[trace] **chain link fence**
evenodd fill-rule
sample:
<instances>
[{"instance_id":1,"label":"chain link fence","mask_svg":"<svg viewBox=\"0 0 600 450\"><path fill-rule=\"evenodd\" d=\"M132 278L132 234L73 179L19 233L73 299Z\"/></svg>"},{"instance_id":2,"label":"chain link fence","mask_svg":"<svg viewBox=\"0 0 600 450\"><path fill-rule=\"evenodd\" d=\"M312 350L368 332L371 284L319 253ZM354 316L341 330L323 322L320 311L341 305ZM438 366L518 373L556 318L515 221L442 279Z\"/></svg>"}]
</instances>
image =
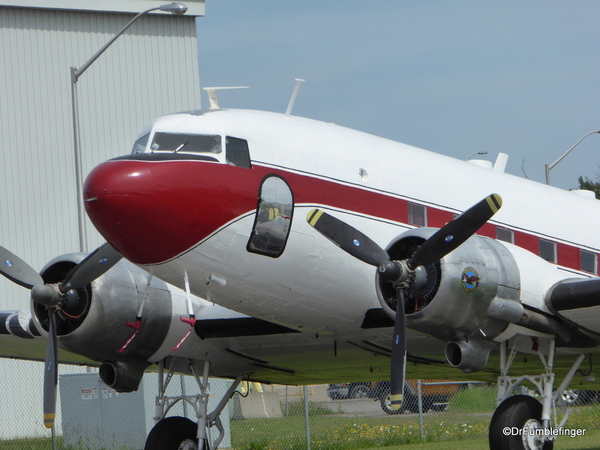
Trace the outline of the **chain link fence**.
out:
<instances>
[{"instance_id":1,"label":"chain link fence","mask_svg":"<svg viewBox=\"0 0 600 450\"><path fill-rule=\"evenodd\" d=\"M355 383L298 387L243 383L226 408L222 417L226 430L226 436L220 447L238 450L302 450L338 450L393 446L414 443L487 437L489 423L496 405L497 386L488 384L423 380L408 380L405 390L405 400L401 412L395 413L389 407L389 383ZM7 391L0 402L0 450L51 450L142 449L147 434L153 426L156 407L157 374L146 374L139 391L129 394L119 394L103 385L96 373L89 373L79 367L61 368L55 436L41 425L41 379L24 387L30 394L13 401ZM568 428L600 428L600 397L596 391L571 391L567 396L573 403ZM193 377L174 376L167 395L194 395L200 392ZM210 379L211 402L217 402L230 385L230 381ZM196 420L194 408L180 402L168 413Z\"/></svg>"}]
</instances>

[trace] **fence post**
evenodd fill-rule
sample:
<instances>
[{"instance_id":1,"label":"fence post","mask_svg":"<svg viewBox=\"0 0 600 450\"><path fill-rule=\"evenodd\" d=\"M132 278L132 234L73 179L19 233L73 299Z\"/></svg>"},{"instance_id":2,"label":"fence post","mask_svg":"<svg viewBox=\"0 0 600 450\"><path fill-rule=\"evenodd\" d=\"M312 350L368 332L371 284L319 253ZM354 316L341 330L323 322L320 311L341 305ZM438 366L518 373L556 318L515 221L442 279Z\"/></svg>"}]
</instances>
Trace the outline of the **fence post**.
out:
<instances>
[{"instance_id":1,"label":"fence post","mask_svg":"<svg viewBox=\"0 0 600 450\"><path fill-rule=\"evenodd\" d=\"M52 439L53 450L57 450L57 443L56 438L55 427L54 425L51 429L51 433Z\"/></svg>"},{"instance_id":2,"label":"fence post","mask_svg":"<svg viewBox=\"0 0 600 450\"><path fill-rule=\"evenodd\" d=\"M422 380L418 379L417 382L418 407L419 419L419 425L421 437L422 440L426 439L425 438L425 434L423 420L423 412L422 389Z\"/></svg>"},{"instance_id":3,"label":"fence post","mask_svg":"<svg viewBox=\"0 0 600 450\"><path fill-rule=\"evenodd\" d=\"M303 391L305 411L305 422L306 434L307 450L311 450L311 434L310 430L309 411L309 407L307 386L305 384L303 387Z\"/></svg>"}]
</instances>

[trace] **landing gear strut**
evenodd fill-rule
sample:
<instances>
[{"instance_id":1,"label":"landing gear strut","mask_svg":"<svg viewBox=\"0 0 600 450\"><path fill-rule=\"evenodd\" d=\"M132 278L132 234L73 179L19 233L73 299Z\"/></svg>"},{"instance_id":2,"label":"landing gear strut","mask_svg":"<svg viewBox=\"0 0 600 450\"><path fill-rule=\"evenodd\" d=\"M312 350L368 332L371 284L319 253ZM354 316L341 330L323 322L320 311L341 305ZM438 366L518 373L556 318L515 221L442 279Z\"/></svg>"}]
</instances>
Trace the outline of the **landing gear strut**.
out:
<instances>
[{"instance_id":1,"label":"landing gear strut","mask_svg":"<svg viewBox=\"0 0 600 450\"><path fill-rule=\"evenodd\" d=\"M166 395L167 388L175 372L176 359L172 359L167 375L165 375L165 360L161 361L159 365L159 391L156 401L155 425L149 434L145 446L145 450L215 450L221 442L225 434L220 415L242 380L241 376L236 379L229 388L213 412L208 415L208 379L210 362L204 361L202 369L202 376L198 375L194 361L190 360L188 366L198 385L200 393L196 395L183 395L172 397ZM166 417L170 409L180 401L192 406L198 420L197 424L185 417ZM210 433L214 426L218 432L216 438L212 439Z\"/></svg>"},{"instance_id":2,"label":"landing gear strut","mask_svg":"<svg viewBox=\"0 0 600 450\"><path fill-rule=\"evenodd\" d=\"M570 411L561 394L571 382L585 355L579 355L559 387L553 392L554 377L553 369L555 349L555 339L534 338L530 343L531 336L519 336L513 341L510 353L507 357L508 342L501 342L500 351L501 375L498 379L498 395L497 400L499 404L492 418L489 431L490 450L552 450L556 437L549 431L553 428L557 429L563 427L569 417ZM545 369L544 373L537 376L526 375L517 377L508 377L508 371L521 345L528 345L532 343ZM510 396L524 381L528 381L534 385L542 399L541 403L533 397L526 395L520 395ZM555 410L557 406L563 411L563 417L559 424L552 424L552 417L556 418Z\"/></svg>"}]
</instances>

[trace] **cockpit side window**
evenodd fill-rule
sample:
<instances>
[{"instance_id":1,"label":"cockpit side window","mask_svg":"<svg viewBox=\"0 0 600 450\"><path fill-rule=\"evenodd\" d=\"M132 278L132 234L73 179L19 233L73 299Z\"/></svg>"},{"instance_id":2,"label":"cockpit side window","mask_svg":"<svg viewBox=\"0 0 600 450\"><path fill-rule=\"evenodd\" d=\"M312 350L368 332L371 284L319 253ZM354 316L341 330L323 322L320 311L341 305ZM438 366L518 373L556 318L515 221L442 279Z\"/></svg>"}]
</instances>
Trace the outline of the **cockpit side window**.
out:
<instances>
[{"instance_id":1,"label":"cockpit side window","mask_svg":"<svg viewBox=\"0 0 600 450\"><path fill-rule=\"evenodd\" d=\"M284 251L291 227L293 212L293 194L288 184L281 177L274 175L265 177L260 189L259 200L254 226L247 247L248 252L256 253L275 258L279 257Z\"/></svg>"},{"instance_id":2,"label":"cockpit side window","mask_svg":"<svg viewBox=\"0 0 600 450\"><path fill-rule=\"evenodd\" d=\"M145 150L149 139L150 133L147 133L141 137L134 143L132 151L132 154L143 153Z\"/></svg>"},{"instance_id":3,"label":"cockpit side window","mask_svg":"<svg viewBox=\"0 0 600 450\"><path fill-rule=\"evenodd\" d=\"M204 153L216 154L221 153L221 136L217 135L207 135L185 134L159 132L155 132L152 143L150 147L150 152L155 153Z\"/></svg>"},{"instance_id":4,"label":"cockpit side window","mask_svg":"<svg viewBox=\"0 0 600 450\"><path fill-rule=\"evenodd\" d=\"M251 164L249 152L248 144L246 140L231 137L227 136L226 139L226 159L228 164L240 167L247 168L251 168Z\"/></svg>"}]
</instances>

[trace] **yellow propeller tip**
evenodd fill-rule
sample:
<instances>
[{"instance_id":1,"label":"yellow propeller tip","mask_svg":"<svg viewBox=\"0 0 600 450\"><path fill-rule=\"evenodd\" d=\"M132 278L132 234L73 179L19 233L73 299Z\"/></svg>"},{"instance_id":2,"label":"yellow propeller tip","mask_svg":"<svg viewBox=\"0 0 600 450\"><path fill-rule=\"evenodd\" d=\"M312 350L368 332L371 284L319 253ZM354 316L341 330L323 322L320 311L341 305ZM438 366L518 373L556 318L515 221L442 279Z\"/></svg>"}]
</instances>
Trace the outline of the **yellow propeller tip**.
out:
<instances>
[{"instance_id":1,"label":"yellow propeller tip","mask_svg":"<svg viewBox=\"0 0 600 450\"><path fill-rule=\"evenodd\" d=\"M491 210L494 214L502 207L502 197L498 194L492 194L486 198L487 202Z\"/></svg>"},{"instance_id":2,"label":"yellow propeller tip","mask_svg":"<svg viewBox=\"0 0 600 450\"><path fill-rule=\"evenodd\" d=\"M314 227L323 213L323 212L318 209L313 209L308 212L306 219L309 224Z\"/></svg>"},{"instance_id":3,"label":"yellow propeller tip","mask_svg":"<svg viewBox=\"0 0 600 450\"><path fill-rule=\"evenodd\" d=\"M397 411L401 408L403 399L403 394L398 394L396 395L391 395L390 398L391 402L390 403L390 408L393 410Z\"/></svg>"}]
</instances>

